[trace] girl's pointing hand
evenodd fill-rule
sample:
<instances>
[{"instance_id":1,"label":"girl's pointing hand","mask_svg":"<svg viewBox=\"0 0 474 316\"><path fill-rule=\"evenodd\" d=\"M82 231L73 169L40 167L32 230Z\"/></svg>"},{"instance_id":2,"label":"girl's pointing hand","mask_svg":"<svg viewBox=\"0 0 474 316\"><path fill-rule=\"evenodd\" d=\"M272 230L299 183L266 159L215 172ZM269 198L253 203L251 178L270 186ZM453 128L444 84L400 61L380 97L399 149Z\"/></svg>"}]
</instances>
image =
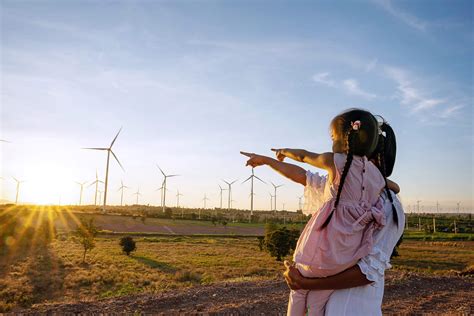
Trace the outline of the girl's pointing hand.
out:
<instances>
[{"instance_id":1,"label":"girl's pointing hand","mask_svg":"<svg viewBox=\"0 0 474 316\"><path fill-rule=\"evenodd\" d=\"M247 162L246 165L247 166L255 167L259 166L264 165L266 164L266 160L268 157L260 155L254 154L256 153L251 153L240 151L241 154L250 158Z\"/></svg>"}]
</instances>

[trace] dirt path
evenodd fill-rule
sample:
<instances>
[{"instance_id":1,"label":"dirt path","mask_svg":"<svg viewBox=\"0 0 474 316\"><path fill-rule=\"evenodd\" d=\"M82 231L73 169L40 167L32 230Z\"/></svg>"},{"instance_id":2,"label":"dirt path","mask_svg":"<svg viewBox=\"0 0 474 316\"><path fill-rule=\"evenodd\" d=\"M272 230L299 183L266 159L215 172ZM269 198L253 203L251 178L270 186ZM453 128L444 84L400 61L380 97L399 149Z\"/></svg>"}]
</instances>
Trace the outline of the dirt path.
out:
<instances>
[{"instance_id":1,"label":"dirt path","mask_svg":"<svg viewBox=\"0 0 474 316\"><path fill-rule=\"evenodd\" d=\"M165 293L155 295L144 294L90 302L83 302L68 304L37 305L30 309L21 311L28 314L45 313L54 313L58 314L73 313L133 313L138 312L168 315L184 313L191 315L213 313L222 314L285 315L288 291L284 281L270 281L227 283L196 287L185 290ZM473 291L474 279L455 276L425 276L414 274L405 274L398 272L391 272L387 277L385 297L383 307L384 314L396 313L411 314L420 314L469 315L474 312L474 296Z\"/></svg>"}]
</instances>

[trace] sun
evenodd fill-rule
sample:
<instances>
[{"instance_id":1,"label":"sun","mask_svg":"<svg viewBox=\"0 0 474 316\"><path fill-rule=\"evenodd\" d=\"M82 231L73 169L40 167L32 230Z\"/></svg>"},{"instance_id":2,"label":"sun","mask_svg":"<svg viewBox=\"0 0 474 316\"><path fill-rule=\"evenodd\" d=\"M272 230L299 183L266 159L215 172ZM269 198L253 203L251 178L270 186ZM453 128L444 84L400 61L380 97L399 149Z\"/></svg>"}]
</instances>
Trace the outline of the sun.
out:
<instances>
[{"instance_id":1,"label":"sun","mask_svg":"<svg viewBox=\"0 0 474 316\"><path fill-rule=\"evenodd\" d=\"M20 195L19 199L20 203L29 203L41 205L58 204L61 199L71 195L74 188L74 181L72 181L68 170L59 166L46 164L42 164L40 168L32 168L27 172L28 176L20 189Z\"/></svg>"}]
</instances>

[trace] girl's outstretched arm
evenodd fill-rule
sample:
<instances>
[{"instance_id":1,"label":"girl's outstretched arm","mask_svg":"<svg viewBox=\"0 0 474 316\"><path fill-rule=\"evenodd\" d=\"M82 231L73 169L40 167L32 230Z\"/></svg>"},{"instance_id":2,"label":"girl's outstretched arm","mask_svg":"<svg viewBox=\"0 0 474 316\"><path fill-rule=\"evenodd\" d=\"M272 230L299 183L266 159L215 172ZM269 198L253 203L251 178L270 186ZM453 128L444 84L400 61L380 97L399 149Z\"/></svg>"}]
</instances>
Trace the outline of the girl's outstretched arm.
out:
<instances>
[{"instance_id":1,"label":"girl's outstretched arm","mask_svg":"<svg viewBox=\"0 0 474 316\"><path fill-rule=\"evenodd\" d=\"M295 182L303 185L304 187L306 184L306 171L302 168L293 164L285 163L269 157L252 153L242 152L241 150L241 154L250 158L245 165L255 167L263 165L267 165L282 175Z\"/></svg>"},{"instance_id":2,"label":"girl's outstretched arm","mask_svg":"<svg viewBox=\"0 0 474 316\"><path fill-rule=\"evenodd\" d=\"M307 163L321 169L328 171L329 177L332 180L335 173L335 168L333 154L332 152L321 153L321 154L311 152L301 149L289 149L291 148L274 149L270 149L275 152L278 160L282 162L286 157L301 162Z\"/></svg>"}]
</instances>

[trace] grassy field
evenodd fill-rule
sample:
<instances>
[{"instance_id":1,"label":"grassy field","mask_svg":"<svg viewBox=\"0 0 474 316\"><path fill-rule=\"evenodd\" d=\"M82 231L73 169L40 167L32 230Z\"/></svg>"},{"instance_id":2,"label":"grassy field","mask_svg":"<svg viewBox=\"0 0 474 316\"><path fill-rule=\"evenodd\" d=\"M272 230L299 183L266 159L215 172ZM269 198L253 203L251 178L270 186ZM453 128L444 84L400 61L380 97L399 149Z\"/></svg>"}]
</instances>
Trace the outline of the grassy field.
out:
<instances>
[{"instance_id":1,"label":"grassy field","mask_svg":"<svg viewBox=\"0 0 474 316\"><path fill-rule=\"evenodd\" d=\"M123 255L118 244L118 238L99 238L96 247L87 258L87 263L82 264L82 250L79 245L70 239L53 241L49 246L31 249L26 253L11 255L0 266L0 311L7 311L21 306L28 307L35 303L52 302L66 302L104 298L144 292L151 293L225 281L259 280L280 278L283 270L281 263L270 257L268 253L259 251L256 238L167 237L146 237L137 239L137 251L130 256ZM400 249L400 256L393 260L394 269L432 274L446 274L464 270L474 264L474 242L434 242L404 241Z\"/></svg>"}]
</instances>

